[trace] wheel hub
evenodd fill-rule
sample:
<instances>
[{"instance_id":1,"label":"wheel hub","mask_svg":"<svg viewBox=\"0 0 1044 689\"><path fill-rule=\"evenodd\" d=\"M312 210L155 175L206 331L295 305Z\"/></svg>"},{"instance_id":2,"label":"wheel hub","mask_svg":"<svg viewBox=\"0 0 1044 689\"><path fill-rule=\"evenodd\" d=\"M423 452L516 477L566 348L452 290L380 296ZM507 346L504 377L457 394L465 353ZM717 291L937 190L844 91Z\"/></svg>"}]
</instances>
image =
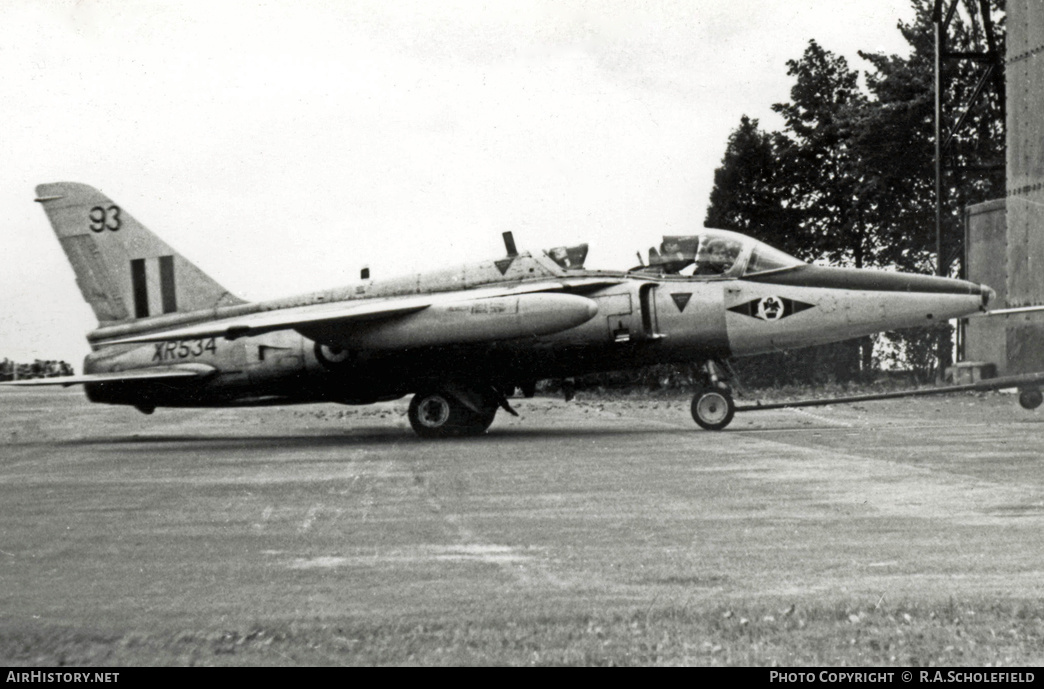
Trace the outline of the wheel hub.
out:
<instances>
[{"instance_id":1,"label":"wheel hub","mask_svg":"<svg viewBox=\"0 0 1044 689\"><path fill-rule=\"evenodd\" d=\"M726 400L719 394L711 393L703 396L699 401L697 405L697 409L700 417L710 423L719 423L726 418L728 407Z\"/></svg>"},{"instance_id":2,"label":"wheel hub","mask_svg":"<svg viewBox=\"0 0 1044 689\"><path fill-rule=\"evenodd\" d=\"M433 395L423 400L418 407L418 421L423 425L429 428L438 428L444 426L449 419L451 410L448 401L437 395Z\"/></svg>"}]
</instances>

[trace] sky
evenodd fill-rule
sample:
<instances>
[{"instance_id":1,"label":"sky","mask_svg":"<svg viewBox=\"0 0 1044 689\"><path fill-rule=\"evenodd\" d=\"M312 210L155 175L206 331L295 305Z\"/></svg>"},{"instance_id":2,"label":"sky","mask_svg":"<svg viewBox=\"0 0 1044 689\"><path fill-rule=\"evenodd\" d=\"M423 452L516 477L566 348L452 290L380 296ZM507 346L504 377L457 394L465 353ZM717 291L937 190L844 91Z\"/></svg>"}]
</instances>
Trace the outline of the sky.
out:
<instances>
[{"instance_id":1,"label":"sky","mask_svg":"<svg viewBox=\"0 0 1044 689\"><path fill-rule=\"evenodd\" d=\"M522 251L589 242L589 267L627 268L663 235L695 233L703 224L713 181L729 136L744 115L760 119L764 129L782 128L770 105L790 99L786 61L799 58L812 38L859 70L869 68L856 51L909 53L896 25L913 17L910 0L494 0L376 0L3 0L0 4L0 236L6 259L0 268L0 360L63 359L79 368L89 349L83 335L97 325L32 190L40 183L75 180L98 188L233 293L254 301L339 286L355 279L365 264L374 279L500 257L505 253L501 233L510 230Z\"/></svg>"}]
</instances>

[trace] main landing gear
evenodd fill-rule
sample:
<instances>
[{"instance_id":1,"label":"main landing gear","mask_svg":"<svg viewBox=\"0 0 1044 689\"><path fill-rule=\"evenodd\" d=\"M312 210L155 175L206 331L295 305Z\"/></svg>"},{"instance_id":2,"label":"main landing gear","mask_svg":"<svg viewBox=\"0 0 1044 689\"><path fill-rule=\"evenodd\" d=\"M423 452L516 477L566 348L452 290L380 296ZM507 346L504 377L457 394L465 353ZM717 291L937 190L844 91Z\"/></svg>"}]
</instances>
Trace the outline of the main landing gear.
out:
<instances>
[{"instance_id":1,"label":"main landing gear","mask_svg":"<svg viewBox=\"0 0 1044 689\"><path fill-rule=\"evenodd\" d=\"M707 430L717 431L725 428L730 424L735 414L736 406L732 396L731 388L726 381L725 376L724 366L714 361L707 361L701 368L701 387L697 389L692 400L691 409L692 417L698 425Z\"/></svg>"},{"instance_id":2,"label":"main landing gear","mask_svg":"<svg viewBox=\"0 0 1044 689\"><path fill-rule=\"evenodd\" d=\"M431 439L480 435L485 432L492 423L498 409L503 408L510 413L517 416L516 412L511 408L503 394L491 387L484 389L461 388L447 386L420 391L412 399L408 412L410 424L419 437Z\"/></svg>"}]
</instances>

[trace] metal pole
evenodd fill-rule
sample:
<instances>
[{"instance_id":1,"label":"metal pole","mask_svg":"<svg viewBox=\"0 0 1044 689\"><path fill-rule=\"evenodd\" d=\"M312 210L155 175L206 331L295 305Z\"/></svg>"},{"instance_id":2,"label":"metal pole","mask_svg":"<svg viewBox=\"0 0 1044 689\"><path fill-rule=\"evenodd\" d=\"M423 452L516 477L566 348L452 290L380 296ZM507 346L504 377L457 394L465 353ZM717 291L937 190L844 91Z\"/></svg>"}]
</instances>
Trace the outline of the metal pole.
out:
<instances>
[{"instance_id":1,"label":"metal pole","mask_svg":"<svg viewBox=\"0 0 1044 689\"><path fill-rule=\"evenodd\" d=\"M941 73L943 45L943 25L941 15L937 12L934 18L935 58L934 63L934 93L935 185L936 275L945 276L942 242L942 124L942 95L941 90L942 78ZM939 330L937 338L937 364L936 379L938 384L944 380L945 372L946 350L949 343L945 332Z\"/></svg>"},{"instance_id":2,"label":"metal pole","mask_svg":"<svg viewBox=\"0 0 1044 689\"><path fill-rule=\"evenodd\" d=\"M934 105L935 147L935 195L936 263L936 274L942 277L945 273L943 263L942 246L942 151L941 136L942 128L941 124L942 112L941 82L942 46L942 30L941 17L937 17L934 23L935 43Z\"/></svg>"}]
</instances>

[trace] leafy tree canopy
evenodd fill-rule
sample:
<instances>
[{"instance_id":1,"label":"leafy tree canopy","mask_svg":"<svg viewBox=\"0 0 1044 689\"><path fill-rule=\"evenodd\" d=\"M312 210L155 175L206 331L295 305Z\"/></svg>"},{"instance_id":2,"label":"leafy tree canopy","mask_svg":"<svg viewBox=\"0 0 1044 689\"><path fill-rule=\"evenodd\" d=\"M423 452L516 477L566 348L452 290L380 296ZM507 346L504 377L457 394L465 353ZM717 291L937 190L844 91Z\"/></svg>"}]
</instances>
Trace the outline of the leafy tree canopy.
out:
<instances>
[{"instance_id":1,"label":"leafy tree canopy","mask_svg":"<svg viewBox=\"0 0 1044 689\"><path fill-rule=\"evenodd\" d=\"M749 233L803 259L857 266L889 266L932 273L935 267L934 118L934 0L910 0L916 12L913 22L896 26L910 45L909 57L860 52L871 68L861 75L844 60L811 40L801 58L787 62L788 74L794 78L790 102L772 105L785 124L782 132L764 132L757 121L744 116L728 141L721 167L717 168L705 224ZM944 265L948 267L963 254L961 214L965 206L1004 195L1004 124L1002 64L998 66L946 149L943 202L944 230ZM945 131L949 130L966 109L984 68L979 62L945 61L942 76ZM988 48L978 0L967 0L946 31L948 51L983 52ZM1003 0L988 0L989 19L993 22L999 50L1003 51Z\"/></svg>"}]
</instances>

